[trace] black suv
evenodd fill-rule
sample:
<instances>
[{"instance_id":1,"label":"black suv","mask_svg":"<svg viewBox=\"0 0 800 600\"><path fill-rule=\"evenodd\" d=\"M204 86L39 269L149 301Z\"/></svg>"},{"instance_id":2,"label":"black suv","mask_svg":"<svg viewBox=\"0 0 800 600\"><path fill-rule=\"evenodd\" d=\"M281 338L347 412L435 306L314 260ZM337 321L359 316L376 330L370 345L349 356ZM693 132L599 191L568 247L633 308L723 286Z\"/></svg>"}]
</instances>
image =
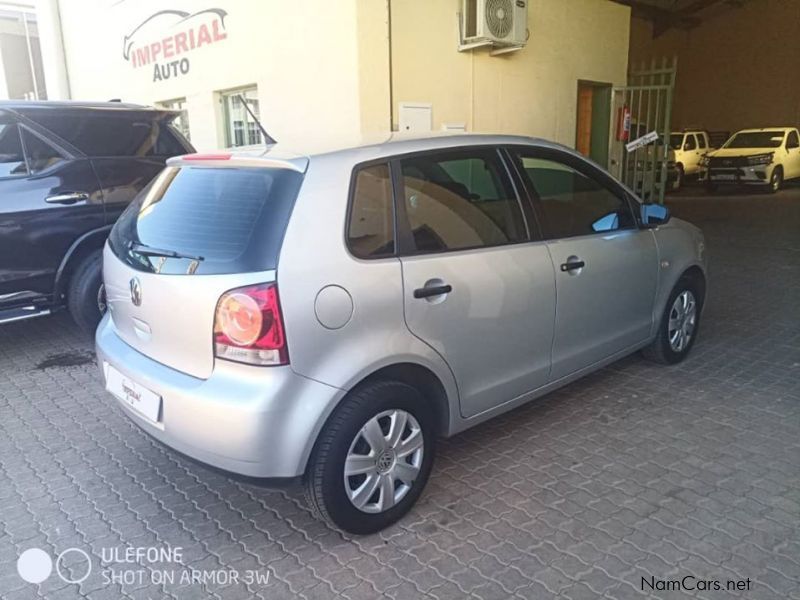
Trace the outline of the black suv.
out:
<instances>
[{"instance_id":1,"label":"black suv","mask_svg":"<svg viewBox=\"0 0 800 600\"><path fill-rule=\"evenodd\" d=\"M170 124L178 113L123 103L29 102L0 102L0 323L44 315L66 306L79 326L93 332L105 307L101 279L101 250L111 227L126 206L164 166L167 157L194 152L188 141Z\"/></svg>"}]
</instances>

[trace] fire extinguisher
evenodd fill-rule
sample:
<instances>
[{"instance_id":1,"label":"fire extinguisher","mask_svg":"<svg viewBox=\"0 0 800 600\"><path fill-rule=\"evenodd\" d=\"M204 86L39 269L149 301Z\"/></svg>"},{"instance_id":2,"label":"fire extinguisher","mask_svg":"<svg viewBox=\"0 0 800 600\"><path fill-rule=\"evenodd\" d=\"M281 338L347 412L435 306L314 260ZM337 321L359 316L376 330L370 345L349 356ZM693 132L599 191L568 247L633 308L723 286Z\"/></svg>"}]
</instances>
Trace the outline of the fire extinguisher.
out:
<instances>
[{"instance_id":1,"label":"fire extinguisher","mask_svg":"<svg viewBox=\"0 0 800 600\"><path fill-rule=\"evenodd\" d=\"M616 140L625 142L628 141L631 127L631 115L630 108L626 105L618 109L616 135Z\"/></svg>"}]
</instances>

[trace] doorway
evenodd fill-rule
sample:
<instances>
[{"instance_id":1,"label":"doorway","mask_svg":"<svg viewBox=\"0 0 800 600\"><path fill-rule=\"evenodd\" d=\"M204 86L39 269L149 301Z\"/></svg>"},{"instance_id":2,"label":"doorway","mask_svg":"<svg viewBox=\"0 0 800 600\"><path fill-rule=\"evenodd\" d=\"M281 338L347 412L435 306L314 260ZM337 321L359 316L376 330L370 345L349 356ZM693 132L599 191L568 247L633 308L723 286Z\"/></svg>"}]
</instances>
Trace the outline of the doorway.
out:
<instances>
[{"instance_id":1,"label":"doorway","mask_svg":"<svg viewBox=\"0 0 800 600\"><path fill-rule=\"evenodd\" d=\"M608 166L609 135L611 104L611 84L585 81L578 81L577 108L576 147L578 151L604 167Z\"/></svg>"}]
</instances>

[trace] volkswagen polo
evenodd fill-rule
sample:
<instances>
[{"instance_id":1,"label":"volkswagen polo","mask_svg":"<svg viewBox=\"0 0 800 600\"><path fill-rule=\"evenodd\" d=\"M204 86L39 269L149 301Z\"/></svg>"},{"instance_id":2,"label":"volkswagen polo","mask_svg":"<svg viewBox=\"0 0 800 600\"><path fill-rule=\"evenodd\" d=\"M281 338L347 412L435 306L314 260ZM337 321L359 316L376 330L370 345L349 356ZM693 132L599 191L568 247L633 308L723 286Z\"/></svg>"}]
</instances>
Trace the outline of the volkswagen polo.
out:
<instances>
[{"instance_id":1,"label":"volkswagen polo","mask_svg":"<svg viewBox=\"0 0 800 600\"><path fill-rule=\"evenodd\" d=\"M531 400L637 350L666 365L683 360L695 342L706 291L704 239L698 228L670 216L666 207L641 203L630 190L569 148L525 137L464 135L413 139L393 139L320 153L292 154L275 145L258 154L190 155L175 159L138 197L113 228L104 252L104 276L109 310L96 332L98 359L107 389L139 427L173 449L213 466L242 475L267 478L302 478L313 511L351 533L375 532L402 517L419 497L430 474L438 436L451 436Z\"/></svg>"}]
</instances>

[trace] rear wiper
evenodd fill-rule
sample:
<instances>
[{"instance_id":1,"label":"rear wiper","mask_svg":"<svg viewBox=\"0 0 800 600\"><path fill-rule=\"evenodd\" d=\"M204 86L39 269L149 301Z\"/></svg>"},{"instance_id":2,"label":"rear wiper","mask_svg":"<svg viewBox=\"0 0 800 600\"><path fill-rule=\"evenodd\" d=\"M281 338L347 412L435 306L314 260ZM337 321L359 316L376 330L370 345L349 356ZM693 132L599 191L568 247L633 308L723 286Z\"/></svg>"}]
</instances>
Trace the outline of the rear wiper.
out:
<instances>
[{"instance_id":1,"label":"rear wiper","mask_svg":"<svg viewBox=\"0 0 800 600\"><path fill-rule=\"evenodd\" d=\"M146 244L136 243L131 241L128 245L129 250L145 256L154 256L172 258L176 258L193 260L199 262L203 261L205 257L199 256L195 256L171 250L160 249L145 245Z\"/></svg>"}]
</instances>

